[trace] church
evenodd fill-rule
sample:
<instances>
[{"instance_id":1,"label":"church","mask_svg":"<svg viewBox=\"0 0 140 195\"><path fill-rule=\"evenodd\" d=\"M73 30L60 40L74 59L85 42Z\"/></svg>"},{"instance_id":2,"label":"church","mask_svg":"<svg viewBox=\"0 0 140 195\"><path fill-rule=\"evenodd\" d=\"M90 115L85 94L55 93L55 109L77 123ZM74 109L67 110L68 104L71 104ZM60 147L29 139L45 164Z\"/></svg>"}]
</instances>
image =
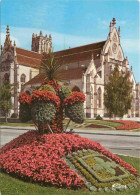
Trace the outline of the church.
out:
<instances>
[{"instance_id":1,"label":"church","mask_svg":"<svg viewBox=\"0 0 140 195\"><path fill-rule=\"evenodd\" d=\"M115 65L118 64L120 70L126 71L130 71L130 80L133 84L133 90L132 88L133 97L132 106L128 113L125 117L140 117L140 83L136 83L132 68L132 65L130 68L128 58L124 54L121 44L120 26L117 30L116 25L116 20L117 19L113 18L109 26L109 33L106 40L81 46L54 52L55 58L63 59L63 65L61 71L65 79L63 84L68 86L71 90L76 91L80 91L84 93L86 97L86 100L84 106L86 118L94 118L98 115L104 117L108 117L107 111L104 105L104 85L108 82L108 78ZM12 83L17 83L14 88L14 96L12 100L14 107L10 114L14 113L18 114L19 109L18 96L20 92L27 91L31 94L34 89L37 89L45 78L45 75L40 68L40 64L42 57L43 52L47 52L51 49L52 51L52 39L51 35L47 36L46 34L44 37L41 30L39 35L33 33L32 36L31 51L21 48L17 47L15 41L12 45L10 38L9 26L7 26L6 35L4 46L1 46L0 67L1 72L0 74L1 82L5 79Z\"/></svg>"}]
</instances>

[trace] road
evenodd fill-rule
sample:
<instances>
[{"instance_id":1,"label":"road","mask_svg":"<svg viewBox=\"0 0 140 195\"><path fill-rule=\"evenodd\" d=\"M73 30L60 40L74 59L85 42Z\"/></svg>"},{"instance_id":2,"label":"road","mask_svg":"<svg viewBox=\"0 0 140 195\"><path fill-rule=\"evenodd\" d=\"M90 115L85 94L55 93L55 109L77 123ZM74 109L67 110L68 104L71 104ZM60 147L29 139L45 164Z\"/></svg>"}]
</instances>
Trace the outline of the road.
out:
<instances>
[{"instance_id":1,"label":"road","mask_svg":"<svg viewBox=\"0 0 140 195\"><path fill-rule=\"evenodd\" d=\"M138 132L132 132L112 131L104 131L86 130L74 130L74 132L79 134L80 136L89 138L90 139L94 141L98 142L107 149L114 153L132 156L136 157L140 157L140 133ZM1 147L13 139L24 133L28 131L28 130L25 129L23 127L22 130L18 130L21 128L15 130L15 128L8 129L3 127L0 131L1 137ZM34 129L33 127L29 129Z\"/></svg>"}]
</instances>

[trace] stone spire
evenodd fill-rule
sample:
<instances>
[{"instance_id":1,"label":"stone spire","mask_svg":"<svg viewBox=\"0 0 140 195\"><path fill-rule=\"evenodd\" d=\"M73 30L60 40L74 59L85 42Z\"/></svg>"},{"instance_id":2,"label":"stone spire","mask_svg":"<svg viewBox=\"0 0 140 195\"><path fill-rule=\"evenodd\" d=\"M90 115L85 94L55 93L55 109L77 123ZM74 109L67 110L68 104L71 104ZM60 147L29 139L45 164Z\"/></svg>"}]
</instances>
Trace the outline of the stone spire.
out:
<instances>
[{"instance_id":1,"label":"stone spire","mask_svg":"<svg viewBox=\"0 0 140 195\"><path fill-rule=\"evenodd\" d=\"M119 40L120 42L120 25L118 29L118 34Z\"/></svg>"},{"instance_id":2,"label":"stone spire","mask_svg":"<svg viewBox=\"0 0 140 195\"><path fill-rule=\"evenodd\" d=\"M114 17L112 20L112 24L114 27L116 23L116 19Z\"/></svg>"},{"instance_id":3,"label":"stone spire","mask_svg":"<svg viewBox=\"0 0 140 195\"><path fill-rule=\"evenodd\" d=\"M12 40L11 42L10 37L9 26L7 25L6 33L6 37L4 45L5 50L6 49L10 49L8 48L12 46Z\"/></svg>"},{"instance_id":4,"label":"stone spire","mask_svg":"<svg viewBox=\"0 0 140 195\"><path fill-rule=\"evenodd\" d=\"M43 36L43 35L41 30L39 36Z\"/></svg>"}]
</instances>

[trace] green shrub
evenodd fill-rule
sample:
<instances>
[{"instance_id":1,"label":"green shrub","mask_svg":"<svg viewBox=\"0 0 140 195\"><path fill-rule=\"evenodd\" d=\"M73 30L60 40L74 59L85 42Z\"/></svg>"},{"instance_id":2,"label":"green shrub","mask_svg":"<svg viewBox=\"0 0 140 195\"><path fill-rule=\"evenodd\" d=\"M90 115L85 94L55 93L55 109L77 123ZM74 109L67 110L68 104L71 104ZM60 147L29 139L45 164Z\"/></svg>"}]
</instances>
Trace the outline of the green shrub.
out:
<instances>
[{"instance_id":1,"label":"green shrub","mask_svg":"<svg viewBox=\"0 0 140 195\"><path fill-rule=\"evenodd\" d=\"M69 88L69 87L63 85L60 89L59 87L59 91L57 92L59 92L59 96L62 101L64 101L64 99L68 97L68 96L72 94L72 92Z\"/></svg>"},{"instance_id":2,"label":"green shrub","mask_svg":"<svg viewBox=\"0 0 140 195\"><path fill-rule=\"evenodd\" d=\"M19 114L19 118L21 121L22 122L27 122L31 120L32 119L31 115L31 111L29 105L27 104L20 104L20 109L18 110L20 110Z\"/></svg>"},{"instance_id":3,"label":"green shrub","mask_svg":"<svg viewBox=\"0 0 140 195\"><path fill-rule=\"evenodd\" d=\"M103 120L103 118L99 115L98 115L95 120Z\"/></svg>"},{"instance_id":4,"label":"green shrub","mask_svg":"<svg viewBox=\"0 0 140 195\"><path fill-rule=\"evenodd\" d=\"M41 102L34 103L32 106L31 111L32 118L35 124L44 125L51 122L51 121L54 117L56 112L56 108L54 104L50 102L45 102L41 101Z\"/></svg>"},{"instance_id":5,"label":"green shrub","mask_svg":"<svg viewBox=\"0 0 140 195\"><path fill-rule=\"evenodd\" d=\"M11 118L18 118L18 114L14 113L11 115Z\"/></svg>"},{"instance_id":6,"label":"green shrub","mask_svg":"<svg viewBox=\"0 0 140 195\"><path fill-rule=\"evenodd\" d=\"M46 84L46 85L41 86L38 90L42 91L46 90L47 91L52 91L56 96L56 93L54 89L51 85Z\"/></svg>"},{"instance_id":7,"label":"green shrub","mask_svg":"<svg viewBox=\"0 0 140 195\"><path fill-rule=\"evenodd\" d=\"M70 105L65 108L66 117L67 115L73 122L78 123L80 124L84 122L85 115L84 112L83 103L75 103L72 105Z\"/></svg>"}]
</instances>

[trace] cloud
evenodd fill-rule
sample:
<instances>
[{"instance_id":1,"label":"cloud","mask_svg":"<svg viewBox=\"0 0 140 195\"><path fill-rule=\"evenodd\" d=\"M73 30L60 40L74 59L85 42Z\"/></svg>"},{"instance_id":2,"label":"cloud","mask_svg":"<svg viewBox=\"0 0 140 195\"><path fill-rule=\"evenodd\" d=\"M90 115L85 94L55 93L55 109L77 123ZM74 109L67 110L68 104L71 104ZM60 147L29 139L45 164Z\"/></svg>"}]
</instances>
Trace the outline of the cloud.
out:
<instances>
[{"instance_id":1,"label":"cloud","mask_svg":"<svg viewBox=\"0 0 140 195\"><path fill-rule=\"evenodd\" d=\"M41 29L42 30L44 36L46 33L47 35L51 34L52 35L52 39L54 51L59 50L66 49L70 47L74 47L86 44L90 44L91 43L100 41L104 40L103 38L99 37L95 38L91 37L76 36L68 34L58 33L59 32L48 31ZM10 26L10 31L11 39L16 41L16 45L23 48L28 49L32 48L31 47L31 45L32 33L39 34L40 30L40 29L32 28L22 28L14 27ZM6 28L6 26L2 26L2 35L3 33L2 39L2 43L4 42L5 38L5 34L4 32Z\"/></svg>"},{"instance_id":2,"label":"cloud","mask_svg":"<svg viewBox=\"0 0 140 195\"><path fill-rule=\"evenodd\" d=\"M104 28L108 28L111 21L112 20L108 21L110 20L104 20L100 18L97 19L98 27L103 29ZM116 24L119 26L121 26L126 25L127 21L125 20L116 20Z\"/></svg>"},{"instance_id":3,"label":"cloud","mask_svg":"<svg viewBox=\"0 0 140 195\"><path fill-rule=\"evenodd\" d=\"M21 47L20 46L20 42L16 37L12 36L10 36L10 38L13 44L14 40L15 41L17 46ZM1 45L4 45L5 40L6 36L6 33L1 33Z\"/></svg>"},{"instance_id":4,"label":"cloud","mask_svg":"<svg viewBox=\"0 0 140 195\"><path fill-rule=\"evenodd\" d=\"M129 53L140 53L140 40L138 39L139 40L135 39L123 39L122 38L121 43L123 50Z\"/></svg>"},{"instance_id":5,"label":"cloud","mask_svg":"<svg viewBox=\"0 0 140 195\"><path fill-rule=\"evenodd\" d=\"M92 43L105 40L101 37L95 37L97 38L91 37L75 36L73 35L60 33L51 31L47 31L42 29L43 35L47 34L47 35L51 34L52 36L53 47L54 51L60 50L67 49L70 47L74 47ZM41 29L33 28L26 28L10 27L11 40L15 40L17 46L20 47L31 50L31 47L32 33L39 34L40 30ZM134 39L121 39L121 43L124 53L136 53L140 52L139 41L140 40ZM6 34L4 32L6 28L6 26L2 26L2 31L1 35L2 45L4 44ZM109 22L104 23L104 25Z\"/></svg>"}]
</instances>

